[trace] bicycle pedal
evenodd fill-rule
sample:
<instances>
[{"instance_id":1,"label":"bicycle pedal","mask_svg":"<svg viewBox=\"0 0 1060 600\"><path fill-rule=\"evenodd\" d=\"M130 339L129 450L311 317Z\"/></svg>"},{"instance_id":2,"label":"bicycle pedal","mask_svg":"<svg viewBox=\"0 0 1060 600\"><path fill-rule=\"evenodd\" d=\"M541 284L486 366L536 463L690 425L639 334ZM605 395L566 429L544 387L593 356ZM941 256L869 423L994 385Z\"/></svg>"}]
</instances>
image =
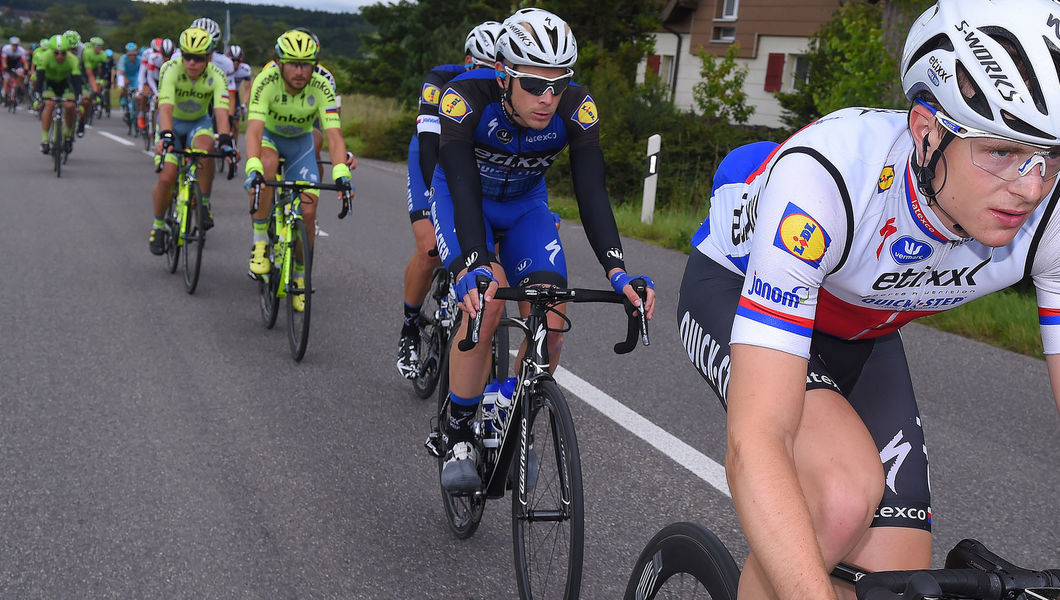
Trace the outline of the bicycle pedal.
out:
<instances>
[{"instance_id":1,"label":"bicycle pedal","mask_svg":"<svg viewBox=\"0 0 1060 600\"><path fill-rule=\"evenodd\" d=\"M437 430L432 430L424 443L424 445L430 455L436 458L442 458L446 451L445 445L441 433Z\"/></svg>"}]
</instances>

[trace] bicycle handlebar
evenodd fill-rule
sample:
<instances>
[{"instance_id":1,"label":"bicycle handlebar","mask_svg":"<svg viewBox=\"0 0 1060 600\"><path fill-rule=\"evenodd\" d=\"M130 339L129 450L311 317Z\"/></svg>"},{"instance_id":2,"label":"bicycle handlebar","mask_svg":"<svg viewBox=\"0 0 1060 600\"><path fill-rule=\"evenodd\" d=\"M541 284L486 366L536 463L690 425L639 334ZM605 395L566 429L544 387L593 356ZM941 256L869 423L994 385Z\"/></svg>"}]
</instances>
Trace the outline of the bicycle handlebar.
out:
<instances>
[{"instance_id":1,"label":"bicycle handlebar","mask_svg":"<svg viewBox=\"0 0 1060 600\"><path fill-rule=\"evenodd\" d=\"M494 298L501 300L526 301L534 304L546 306L568 302L593 302L623 304L627 315L627 332L625 340L614 345L613 349L616 354L625 354L630 352L637 346L638 336L644 346L650 345L646 316L643 311L632 305L625 296L614 291L576 288L538 287L507 287L498 289ZM470 325L464 339L459 342L458 347L461 351L468 351L478 343L483 310L479 310ZM646 294L646 285L643 279L638 279L632 281L633 288L642 299L642 307ZM480 275L476 280L480 299L490 284L490 279Z\"/></svg>"},{"instance_id":2,"label":"bicycle handlebar","mask_svg":"<svg viewBox=\"0 0 1060 600\"><path fill-rule=\"evenodd\" d=\"M300 193L307 189L312 189L336 191L342 192L342 206L341 211L338 215L339 220L345 218L351 211L351 186L303 181L266 181L254 186L254 192L253 205L251 211L251 215L259 210L259 203L260 185L280 188L292 190L296 193Z\"/></svg>"},{"instance_id":3,"label":"bicycle handlebar","mask_svg":"<svg viewBox=\"0 0 1060 600\"><path fill-rule=\"evenodd\" d=\"M206 151L197 149L177 150L163 143L163 148L158 165L154 168L156 173L160 172L164 165L165 159L167 154L172 154L184 156L189 156L197 158L226 158L228 165L228 171L226 179L231 180L235 173L236 161L231 157L222 152Z\"/></svg>"}]
</instances>

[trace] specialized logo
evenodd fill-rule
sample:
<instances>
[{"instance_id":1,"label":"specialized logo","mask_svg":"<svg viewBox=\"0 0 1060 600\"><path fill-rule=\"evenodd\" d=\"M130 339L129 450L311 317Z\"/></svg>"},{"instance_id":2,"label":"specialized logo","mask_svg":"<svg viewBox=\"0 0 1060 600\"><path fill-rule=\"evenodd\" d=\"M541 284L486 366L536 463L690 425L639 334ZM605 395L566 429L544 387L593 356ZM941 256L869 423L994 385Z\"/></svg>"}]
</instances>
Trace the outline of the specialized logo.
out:
<instances>
[{"instance_id":1,"label":"specialized logo","mask_svg":"<svg viewBox=\"0 0 1060 600\"><path fill-rule=\"evenodd\" d=\"M876 258L879 259L883 248L888 237L898 231L896 227L892 224L897 220L893 217L888 219L883 227L879 231L879 233L883 238L876 252Z\"/></svg>"},{"instance_id":2,"label":"specialized logo","mask_svg":"<svg viewBox=\"0 0 1060 600\"><path fill-rule=\"evenodd\" d=\"M900 429L889 443L880 452L880 456L882 463L886 466L892 459L894 462L888 469L886 477L886 483L893 493L897 494L896 485L896 480L897 474L912 448L911 444L908 441L902 442L903 433Z\"/></svg>"},{"instance_id":3,"label":"specialized logo","mask_svg":"<svg viewBox=\"0 0 1060 600\"><path fill-rule=\"evenodd\" d=\"M911 264L926 259L932 254L933 250L929 244L914 239L908 236L903 236L894 242L890 248L890 252L896 263L901 264Z\"/></svg>"},{"instance_id":4,"label":"specialized logo","mask_svg":"<svg viewBox=\"0 0 1060 600\"><path fill-rule=\"evenodd\" d=\"M545 246L545 249L550 251L549 260L552 265L555 265L555 261L557 254L563 250L560 244L558 239L554 239Z\"/></svg>"},{"instance_id":5,"label":"specialized logo","mask_svg":"<svg viewBox=\"0 0 1060 600\"><path fill-rule=\"evenodd\" d=\"M820 266L821 261L831 241L830 237L820 224L803 210L789 202L782 216L774 241L774 246L784 250L799 259L816 268Z\"/></svg>"},{"instance_id":6,"label":"specialized logo","mask_svg":"<svg viewBox=\"0 0 1060 600\"><path fill-rule=\"evenodd\" d=\"M421 101L429 105L438 106L441 95L441 91L439 87L429 83L424 83L421 92Z\"/></svg>"},{"instance_id":7,"label":"specialized logo","mask_svg":"<svg viewBox=\"0 0 1060 600\"><path fill-rule=\"evenodd\" d=\"M598 114L596 105L593 99L587 95L585 99L572 117L572 120L576 122L583 130L586 130L595 124L598 119Z\"/></svg>"},{"instance_id":8,"label":"specialized logo","mask_svg":"<svg viewBox=\"0 0 1060 600\"><path fill-rule=\"evenodd\" d=\"M516 266L516 271L519 273L525 272L533 263L532 259L528 258L523 258Z\"/></svg>"},{"instance_id":9,"label":"specialized logo","mask_svg":"<svg viewBox=\"0 0 1060 600\"><path fill-rule=\"evenodd\" d=\"M877 193L881 193L891 188L893 184L895 176L894 165L887 165L882 171L878 179Z\"/></svg>"},{"instance_id":10,"label":"specialized logo","mask_svg":"<svg viewBox=\"0 0 1060 600\"><path fill-rule=\"evenodd\" d=\"M441 113L459 123L469 114L474 111L468 105L462 96L450 88L445 93L442 97L440 104L440 111Z\"/></svg>"},{"instance_id":11,"label":"specialized logo","mask_svg":"<svg viewBox=\"0 0 1060 600\"><path fill-rule=\"evenodd\" d=\"M798 308L799 304L806 301L809 296L809 288L806 286L796 286L790 291L785 291L766 282L757 276L757 272L754 272L752 276L751 287L744 292L750 296L757 296L766 300L772 303L791 308Z\"/></svg>"}]
</instances>

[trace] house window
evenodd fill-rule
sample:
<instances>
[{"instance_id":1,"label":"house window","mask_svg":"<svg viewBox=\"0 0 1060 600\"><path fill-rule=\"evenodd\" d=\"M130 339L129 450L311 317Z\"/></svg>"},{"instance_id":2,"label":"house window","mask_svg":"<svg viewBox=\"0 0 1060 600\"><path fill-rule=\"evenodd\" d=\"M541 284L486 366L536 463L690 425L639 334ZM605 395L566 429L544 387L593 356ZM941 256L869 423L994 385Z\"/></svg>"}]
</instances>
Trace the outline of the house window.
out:
<instances>
[{"instance_id":1,"label":"house window","mask_svg":"<svg viewBox=\"0 0 1060 600\"><path fill-rule=\"evenodd\" d=\"M647 70L654 73L657 77L660 73L661 56L656 54L657 55L651 55L647 57L646 66Z\"/></svg>"},{"instance_id":2,"label":"house window","mask_svg":"<svg viewBox=\"0 0 1060 600\"><path fill-rule=\"evenodd\" d=\"M720 17L723 19L730 19L734 20L737 18L738 4L738 0L724 0L718 3L721 5L721 13Z\"/></svg>"},{"instance_id":3,"label":"house window","mask_svg":"<svg viewBox=\"0 0 1060 600\"><path fill-rule=\"evenodd\" d=\"M809 57L806 55L794 55L791 86L790 89L795 90L800 89L808 82L809 76Z\"/></svg>"},{"instance_id":4,"label":"house window","mask_svg":"<svg viewBox=\"0 0 1060 600\"><path fill-rule=\"evenodd\" d=\"M780 91L782 85L785 61L785 53L769 53L768 58L765 80L764 91L769 92L776 92Z\"/></svg>"},{"instance_id":5,"label":"house window","mask_svg":"<svg viewBox=\"0 0 1060 600\"><path fill-rule=\"evenodd\" d=\"M729 27L713 27L713 35L712 42L726 42L730 43L735 41L735 27L727 26Z\"/></svg>"}]
</instances>

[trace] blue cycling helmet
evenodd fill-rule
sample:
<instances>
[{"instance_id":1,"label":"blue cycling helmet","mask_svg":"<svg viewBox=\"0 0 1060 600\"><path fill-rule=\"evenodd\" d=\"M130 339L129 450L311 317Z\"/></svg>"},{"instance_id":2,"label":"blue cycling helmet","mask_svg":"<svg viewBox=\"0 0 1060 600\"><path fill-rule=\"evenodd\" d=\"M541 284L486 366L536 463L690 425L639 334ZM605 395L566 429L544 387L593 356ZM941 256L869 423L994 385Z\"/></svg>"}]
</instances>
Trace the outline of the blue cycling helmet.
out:
<instances>
[{"instance_id":1,"label":"blue cycling helmet","mask_svg":"<svg viewBox=\"0 0 1060 600\"><path fill-rule=\"evenodd\" d=\"M128 42L125 46L125 51L127 52L132 51L136 51L138 47L136 43L134 42Z\"/></svg>"},{"instance_id":2,"label":"blue cycling helmet","mask_svg":"<svg viewBox=\"0 0 1060 600\"><path fill-rule=\"evenodd\" d=\"M109 48L108 47L105 51L107 58L112 58L113 56L113 50Z\"/></svg>"}]
</instances>

